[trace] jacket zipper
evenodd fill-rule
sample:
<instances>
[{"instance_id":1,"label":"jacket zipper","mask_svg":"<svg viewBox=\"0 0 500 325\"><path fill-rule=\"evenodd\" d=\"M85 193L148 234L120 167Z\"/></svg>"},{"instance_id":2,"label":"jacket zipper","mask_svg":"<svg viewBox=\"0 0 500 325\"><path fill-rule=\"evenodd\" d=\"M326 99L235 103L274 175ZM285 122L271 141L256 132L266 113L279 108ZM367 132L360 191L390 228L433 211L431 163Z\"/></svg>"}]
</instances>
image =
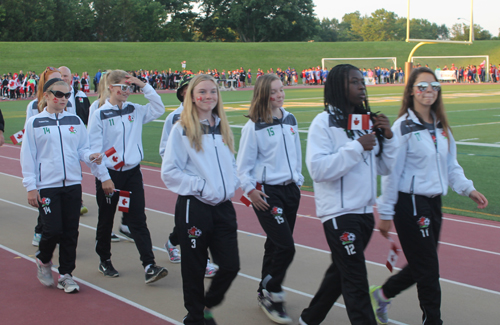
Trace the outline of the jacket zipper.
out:
<instances>
[{"instance_id":1,"label":"jacket zipper","mask_svg":"<svg viewBox=\"0 0 500 325\"><path fill-rule=\"evenodd\" d=\"M280 126L281 124L283 138L285 149L287 160L291 175L291 179L293 182L293 171L292 171L288 153L287 148L285 137L284 130L282 122L282 118L280 121Z\"/></svg>"},{"instance_id":2,"label":"jacket zipper","mask_svg":"<svg viewBox=\"0 0 500 325\"><path fill-rule=\"evenodd\" d=\"M435 147L436 151L436 159L437 171L439 176L441 188L442 193L444 193L443 185L442 180L440 168L439 161L438 141L438 135L436 122L434 120L434 129L436 133L436 143Z\"/></svg>"},{"instance_id":3,"label":"jacket zipper","mask_svg":"<svg viewBox=\"0 0 500 325\"><path fill-rule=\"evenodd\" d=\"M41 183L41 162L39 165L39 180Z\"/></svg>"},{"instance_id":4,"label":"jacket zipper","mask_svg":"<svg viewBox=\"0 0 500 325\"><path fill-rule=\"evenodd\" d=\"M122 117L122 109L119 108L120 115L120 119L122 123L123 131L123 153L122 160L125 166L125 128ZM120 171L123 171L123 165L120 169Z\"/></svg>"},{"instance_id":5,"label":"jacket zipper","mask_svg":"<svg viewBox=\"0 0 500 325\"><path fill-rule=\"evenodd\" d=\"M410 190L411 198L412 198L413 214L415 216L417 216L416 204L415 200L414 189L414 182L415 176L412 176L412 178Z\"/></svg>"},{"instance_id":6,"label":"jacket zipper","mask_svg":"<svg viewBox=\"0 0 500 325\"><path fill-rule=\"evenodd\" d=\"M224 196L222 201L220 202L224 202L226 197L226 190L225 183L219 158L218 151L216 143L215 134L214 135L215 126L213 131L212 129L213 141L214 139L214 145L216 153L218 165L222 180L224 189Z\"/></svg>"},{"instance_id":7,"label":"jacket zipper","mask_svg":"<svg viewBox=\"0 0 500 325\"><path fill-rule=\"evenodd\" d=\"M343 193L344 195L343 190L343 178L342 176L340 180L341 182L341 208L344 208Z\"/></svg>"},{"instance_id":8,"label":"jacket zipper","mask_svg":"<svg viewBox=\"0 0 500 325\"><path fill-rule=\"evenodd\" d=\"M142 152L138 143L137 147L138 145L138 149L140 153L141 160L144 158L142 154Z\"/></svg>"},{"instance_id":9,"label":"jacket zipper","mask_svg":"<svg viewBox=\"0 0 500 325\"><path fill-rule=\"evenodd\" d=\"M62 158L63 164L64 176L63 183L63 187L65 187L66 173L65 163L64 154L63 144L61 131L60 129L59 120L57 114L56 115L56 119L59 132L60 139L61 151Z\"/></svg>"}]
</instances>

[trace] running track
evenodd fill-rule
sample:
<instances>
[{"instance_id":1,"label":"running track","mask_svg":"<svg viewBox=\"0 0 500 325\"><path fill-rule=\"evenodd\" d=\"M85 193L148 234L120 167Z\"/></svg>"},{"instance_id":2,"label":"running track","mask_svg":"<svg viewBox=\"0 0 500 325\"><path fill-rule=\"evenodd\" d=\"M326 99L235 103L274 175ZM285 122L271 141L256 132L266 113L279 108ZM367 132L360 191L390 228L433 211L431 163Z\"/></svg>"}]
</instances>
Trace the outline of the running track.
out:
<instances>
[{"instance_id":1,"label":"running track","mask_svg":"<svg viewBox=\"0 0 500 325\"><path fill-rule=\"evenodd\" d=\"M466 285L477 287L486 291L495 291L500 295L500 282L497 277L500 272L500 224L496 222L445 214L439 250L441 279L445 281L456 282ZM294 236L296 244L323 250L328 250L320 220L315 217L314 200L313 193L303 191ZM161 180L159 168L143 166L142 171L144 178L146 197L146 204L148 208L173 214L177 195L167 189ZM240 190L233 199L237 214L239 230L247 233L265 235L256 219L253 210L245 206L237 200L242 195ZM0 172L11 175L22 177L19 159L20 146L4 145L0 151ZM370 243L366 251L366 258L369 264L385 264L389 247L388 241L377 232L374 232ZM94 177L85 165L82 186L85 193L95 194ZM404 256L400 256L397 266L401 267L405 264ZM392 236L397 242L397 234L393 232Z\"/></svg>"}]
</instances>

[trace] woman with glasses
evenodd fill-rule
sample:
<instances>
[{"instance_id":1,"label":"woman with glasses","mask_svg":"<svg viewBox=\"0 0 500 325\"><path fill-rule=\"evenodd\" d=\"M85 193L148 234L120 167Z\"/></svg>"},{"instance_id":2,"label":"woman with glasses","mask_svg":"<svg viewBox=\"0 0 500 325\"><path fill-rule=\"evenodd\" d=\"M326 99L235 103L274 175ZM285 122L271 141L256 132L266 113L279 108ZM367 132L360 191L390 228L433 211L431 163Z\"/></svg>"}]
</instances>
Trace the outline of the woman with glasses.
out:
<instances>
[{"instance_id":1,"label":"woman with glasses","mask_svg":"<svg viewBox=\"0 0 500 325\"><path fill-rule=\"evenodd\" d=\"M456 156L456 145L446 115L442 98L441 87L433 71L428 68L422 67L414 70L411 74L405 88L402 105L399 115L392 128L393 133L400 138L401 147L399 149L395 167L390 175L382 177L382 195L377 202L380 219L378 228L383 236L387 237L393 221L397 231L402 248L408 263L399 273L389 278L383 286L370 288L373 307L379 324L388 324L387 309L391 299L416 283L421 308L423 324L442 324L440 311L441 299L441 291L439 281L439 266L437 249L442 222L441 196L447 194L448 186L461 195L470 197L482 209L488 205L487 199L475 189L472 182L465 177L462 167L458 164Z\"/></svg>"},{"instance_id":2,"label":"woman with glasses","mask_svg":"<svg viewBox=\"0 0 500 325\"><path fill-rule=\"evenodd\" d=\"M116 149L116 153L124 164L116 170L117 161L104 158L104 162L95 174L97 178L96 185L96 197L99 208L96 238L96 251L100 258L99 270L105 277L117 277L119 274L111 263L111 233L115 213L119 198L119 194L115 193L115 189L130 192L130 198L128 226L140 254L140 258L145 270L146 283L152 283L166 276L168 272L165 268L156 266L152 246L151 237L146 223L144 190L140 163L143 158L142 133L142 126L160 117L166 111L160 97L151 86L121 70L112 70L104 75L107 87L101 95L100 100L100 108L93 113L89 127L90 147L96 152L103 153L112 148ZM134 84L140 87L149 103L145 105L136 104L127 101Z\"/></svg>"},{"instance_id":3,"label":"woman with glasses","mask_svg":"<svg viewBox=\"0 0 500 325\"><path fill-rule=\"evenodd\" d=\"M51 268L52 264L52 256L57 244L59 244L59 270L60 276L56 288L63 289L67 293L79 292L79 287L72 277L72 272L75 268L76 252L80 211L80 203L82 192L81 184L82 176L80 160L90 164L92 160L100 164L101 160L99 153L90 154L86 129L81 119L77 116L65 111L66 105L71 94L69 87L61 78L54 78L46 82L43 87L43 98L46 105L43 111L27 121L21 152L21 162L23 177L23 184L28 192L28 203L34 207L38 208L43 222L43 233L36 256L36 262L38 270L38 279L45 286L54 286L54 281Z\"/></svg>"}]
</instances>

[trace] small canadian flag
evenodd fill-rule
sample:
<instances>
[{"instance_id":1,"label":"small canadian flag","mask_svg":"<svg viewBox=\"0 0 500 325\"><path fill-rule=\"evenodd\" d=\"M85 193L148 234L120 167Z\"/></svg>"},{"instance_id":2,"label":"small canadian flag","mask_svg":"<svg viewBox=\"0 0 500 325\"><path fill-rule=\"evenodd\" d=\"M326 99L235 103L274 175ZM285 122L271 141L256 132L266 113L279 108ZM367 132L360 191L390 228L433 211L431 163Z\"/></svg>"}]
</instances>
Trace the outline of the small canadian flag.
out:
<instances>
[{"instance_id":1,"label":"small canadian flag","mask_svg":"<svg viewBox=\"0 0 500 325\"><path fill-rule=\"evenodd\" d=\"M398 248L394 241L390 238L391 247L390 248L388 258L386 264L386 266L392 274L393 270L393 269L396 265L398 258L399 253L401 250L402 249Z\"/></svg>"},{"instance_id":2,"label":"small canadian flag","mask_svg":"<svg viewBox=\"0 0 500 325\"><path fill-rule=\"evenodd\" d=\"M13 144L17 144L22 142L25 130L24 129L20 131L11 136L10 138Z\"/></svg>"},{"instance_id":3,"label":"small canadian flag","mask_svg":"<svg viewBox=\"0 0 500 325\"><path fill-rule=\"evenodd\" d=\"M252 203L248 195L244 193L242 197L241 196L240 201L248 207L250 207L250 206ZM262 191L262 184L258 183L256 185L256 190Z\"/></svg>"},{"instance_id":4,"label":"small canadian flag","mask_svg":"<svg viewBox=\"0 0 500 325\"><path fill-rule=\"evenodd\" d=\"M350 114L348 120L348 130L370 130L372 125L369 114Z\"/></svg>"},{"instance_id":5,"label":"small canadian flag","mask_svg":"<svg viewBox=\"0 0 500 325\"><path fill-rule=\"evenodd\" d=\"M119 196L118 209L119 211L128 213L129 212L130 200L130 192L128 191L119 190Z\"/></svg>"},{"instance_id":6,"label":"small canadian flag","mask_svg":"<svg viewBox=\"0 0 500 325\"><path fill-rule=\"evenodd\" d=\"M115 170L117 170L124 166L124 163L121 158L117 153L114 147L112 147L105 152L105 154L107 157L112 163Z\"/></svg>"}]
</instances>

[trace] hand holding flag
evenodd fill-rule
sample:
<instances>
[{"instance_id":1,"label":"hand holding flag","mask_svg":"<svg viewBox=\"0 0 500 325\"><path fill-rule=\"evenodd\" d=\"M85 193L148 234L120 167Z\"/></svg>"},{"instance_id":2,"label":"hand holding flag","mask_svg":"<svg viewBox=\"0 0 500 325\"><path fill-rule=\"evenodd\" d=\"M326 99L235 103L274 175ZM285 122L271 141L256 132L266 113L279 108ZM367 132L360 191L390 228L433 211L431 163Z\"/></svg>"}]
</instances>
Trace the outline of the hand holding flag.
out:
<instances>
[{"instance_id":1,"label":"hand holding flag","mask_svg":"<svg viewBox=\"0 0 500 325\"><path fill-rule=\"evenodd\" d=\"M393 269L396 265L398 258L399 253L401 250L392 239L389 236L388 240L389 239L391 246L389 251L388 258L386 264L386 266L392 274L393 270Z\"/></svg>"},{"instance_id":2,"label":"hand holding flag","mask_svg":"<svg viewBox=\"0 0 500 325\"><path fill-rule=\"evenodd\" d=\"M98 166L99 165L101 164L103 155L99 153L94 153L89 156L90 162L93 163L95 162Z\"/></svg>"},{"instance_id":3,"label":"hand holding flag","mask_svg":"<svg viewBox=\"0 0 500 325\"><path fill-rule=\"evenodd\" d=\"M349 114L348 121L348 130L370 130L372 127L372 125L369 114Z\"/></svg>"},{"instance_id":4,"label":"hand holding flag","mask_svg":"<svg viewBox=\"0 0 500 325\"><path fill-rule=\"evenodd\" d=\"M243 195L240 199L240 201L246 205L249 208L251 204L252 205L258 210L262 210L263 211L269 208L270 207L265 198L269 197L263 192L263 188L262 184L258 183L257 182L256 187L256 188Z\"/></svg>"}]
</instances>

